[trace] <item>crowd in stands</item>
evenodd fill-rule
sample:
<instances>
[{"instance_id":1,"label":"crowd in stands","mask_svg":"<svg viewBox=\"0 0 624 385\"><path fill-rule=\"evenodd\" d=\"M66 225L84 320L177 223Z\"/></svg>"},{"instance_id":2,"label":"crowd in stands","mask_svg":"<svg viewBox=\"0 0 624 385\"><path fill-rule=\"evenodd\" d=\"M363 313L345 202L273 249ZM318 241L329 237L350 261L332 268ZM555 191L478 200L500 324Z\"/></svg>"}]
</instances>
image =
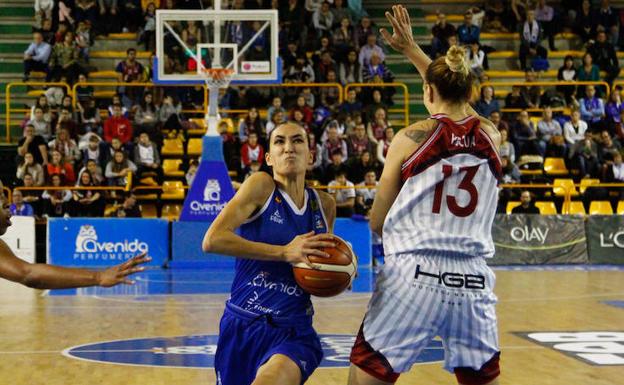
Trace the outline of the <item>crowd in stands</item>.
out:
<instances>
[{"instance_id":1,"label":"crowd in stands","mask_svg":"<svg viewBox=\"0 0 624 385\"><path fill-rule=\"evenodd\" d=\"M184 110L204 110L203 87L133 87L131 83L152 80L151 63L137 58L137 50L155 50L155 9L202 9L207 5L198 0L126 1L104 0L37 0L32 41L24 55L24 81L42 72L47 82L86 83L93 71L116 70L118 82L130 85L118 88L111 101L96 97L93 86L77 85L75 102L63 87L50 86L35 101L23 124L24 133L18 144L18 166L15 186L57 188L47 190L24 190L15 196L16 212L45 216L102 216L107 202L114 198L119 202L119 209L111 215L133 216L141 213L134 209L138 196L94 189L66 190L59 187L80 186L158 186L164 181L162 148L165 140L189 140L188 130L199 128ZM239 183L254 172L268 169L264 162L268 135L280 122L295 121L307 130L314 161L309 167L308 179L318 184L347 185L350 189L332 189L341 215L366 214L371 206L377 180L394 133L388 119L394 89L389 87L352 89L342 103L338 88L300 88L292 90L231 87L220 96L221 109L245 109L249 112L238 116L223 114L219 127L229 168ZM274 8L279 10L281 58L285 83L327 83L391 82L395 77L385 64L386 49L380 41L378 30L357 1L347 7L343 0L326 1L298 0L263 2L235 0L226 6L232 9ZM127 50L126 57L113 68L96 68L90 60L90 49L96 38L120 32L136 33L138 46ZM200 23L176 23L177 33L190 47L205 41L208 35ZM185 53L167 50L165 70L171 72L193 71L197 64ZM197 158L190 155L184 158L185 182L191 185L198 166ZM264 46L252 47L249 53L259 58L268 52L267 39L258 39ZM237 28L255 29L257 24L228 25L232 38L239 37ZM355 191L358 184L372 187Z\"/></svg>"},{"instance_id":2,"label":"crowd in stands","mask_svg":"<svg viewBox=\"0 0 624 385\"><path fill-rule=\"evenodd\" d=\"M19 166L16 172L17 186L93 186L160 185L164 180L162 147L165 140L181 138L188 140L188 129L198 128L182 110L204 110L203 87L192 87L144 89L140 87L119 87L112 100L97 99L91 86L78 86L75 103L62 87L51 86L33 104L18 145ZM395 132L387 116L394 92L392 87L350 89L342 104L335 88L260 89L248 87L230 87L220 96L220 108L249 110L243 115L224 115L219 125L227 164L239 183L254 172L268 169L264 162L268 135L280 122L295 121L306 129L313 158L307 179L329 187L336 199L339 216L365 215L371 207L378 179ZM609 182L624 182L621 152L624 135L624 109L619 88L610 93L602 87L566 85L549 88L531 84L513 87L504 100L497 99L496 89L486 85L473 103L476 112L491 119L500 130L504 141L501 147L505 183L528 181L520 170L533 168L547 157L564 157L570 169L579 170L575 178L597 178ZM465 45L473 73L482 82L488 82L488 54L495 50L481 42L481 32L517 32L520 40L517 67L526 71L525 83L539 82L542 71L557 65L547 55L557 49L555 35L569 30L581 37L578 49L586 52L580 62L573 56L565 57L556 77L560 80L605 80L611 84L621 71L616 53L621 42L620 11L610 6L609 1L562 1L552 6L543 1L491 0L465 11L461 25L453 26L442 13L438 13L428 53L434 58L444 54L451 45ZM284 83L335 82L343 85L358 82L393 82L394 76L384 61L389 52L378 35L378 29L357 2L305 0L269 1L233 0L230 9L278 8ZM137 33L137 48L152 51L155 45L154 9L205 9L201 0L60 0L37 0L33 43L24 52L24 80L30 79L33 72L44 72L47 81L86 82L94 69L88 55L96 37L119 32ZM19 208L28 203L37 216L101 216L110 194L102 191L53 189L42 192L26 190L14 199ZM147 65L137 59L137 49L131 48L115 68L96 68L117 71L118 82L131 83L152 80L151 60ZM197 64L183 52L166 51L165 68L169 73L193 71ZM189 47L206 40L201 25L190 22L174 26ZM138 216L137 195L124 196L116 195L120 205L113 215ZM184 160L185 182L191 184L199 163L191 155ZM266 56L266 45L252 48L250 55ZM238 37L237 28L258 28L254 25L232 26L228 33ZM541 117L534 117L531 109L541 109ZM503 205L512 195L502 195ZM517 112L503 112L507 108L516 108Z\"/></svg>"}]
</instances>

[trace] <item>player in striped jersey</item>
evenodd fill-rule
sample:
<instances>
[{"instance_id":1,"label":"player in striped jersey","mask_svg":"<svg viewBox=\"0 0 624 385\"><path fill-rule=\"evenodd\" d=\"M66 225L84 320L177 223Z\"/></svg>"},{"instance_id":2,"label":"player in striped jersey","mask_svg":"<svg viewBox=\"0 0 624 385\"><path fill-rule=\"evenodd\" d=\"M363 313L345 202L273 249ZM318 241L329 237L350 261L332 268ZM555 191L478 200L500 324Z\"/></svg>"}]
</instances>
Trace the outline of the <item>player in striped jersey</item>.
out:
<instances>
[{"instance_id":1,"label":"player in striped jersey","mask_svg":"<svg viewBox=\"0 0 624 385\"><path fill-rule=\"evenodd\" d=\"M451 47L445 56L432 62L414 42L408 12L403 6L393 6L393 14L385 13L393 27L393 35L382 29L382 34L393 48L404 53L416 67L424 80L424 103L431 115L430 119L416 123L400 131L391 143L370 217L371 229L382 235L386 253L385 262L378 275L374 292L351 354L352 365L349 378L350 385L392 384L415 363L418 355L435 336L441 337L445 350L445 369L454 372L460 385L498 385L499 353L495 305L497 299L493 292L495 276L484 261L495 253L490 228L495 214L501 166L498 151L500 136L494 125L486 119L478 116L468 104L472 91L473 81L463 48Z\"/></svg>"}]
</instances>

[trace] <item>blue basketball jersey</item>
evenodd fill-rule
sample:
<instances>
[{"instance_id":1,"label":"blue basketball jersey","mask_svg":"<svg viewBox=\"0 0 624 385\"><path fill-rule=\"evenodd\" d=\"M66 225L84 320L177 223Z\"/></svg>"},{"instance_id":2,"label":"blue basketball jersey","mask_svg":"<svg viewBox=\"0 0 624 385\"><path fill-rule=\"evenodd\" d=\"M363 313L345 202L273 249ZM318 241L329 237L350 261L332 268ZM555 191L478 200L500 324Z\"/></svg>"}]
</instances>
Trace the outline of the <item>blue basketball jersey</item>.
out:
<instances>
[{"instance_id":1,"label":"blue basketball jersey","mask_svg":"<svg viewBox=\"0 0 624 385\"><path fill-rule=\"evenodd\" d=\"M281 317L312 315L313 311L310 296L299 287L294 278L291 264L286 262L253 260L240 258L236 261L234 281L232 285L230 303L243 309L258 314L269 314ZM285 192L276 187L261 209L239 227L239 234L247 240L277 245L285 245L291 242L296 236L313 231L318 234L328 232L327 223L319 196L313 189L306 188L304 194L304 205L300 210Z\"/></svg>"}]
</instances>

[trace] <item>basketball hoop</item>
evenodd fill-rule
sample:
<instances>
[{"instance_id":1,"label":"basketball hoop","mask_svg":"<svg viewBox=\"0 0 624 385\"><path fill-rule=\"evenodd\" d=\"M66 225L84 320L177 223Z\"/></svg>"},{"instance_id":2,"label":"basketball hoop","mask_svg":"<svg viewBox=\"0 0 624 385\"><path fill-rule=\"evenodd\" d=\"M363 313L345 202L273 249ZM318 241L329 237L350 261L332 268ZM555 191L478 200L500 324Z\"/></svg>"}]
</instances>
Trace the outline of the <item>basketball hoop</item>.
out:
<instances>
[{"instance_id":1,"label":"basketball hoop","mask_svg":"<svg viewBox=\"0 0 624 385\"><path fill-rule=\"evenodd\" d=\"M226 88L231 81L232 77L235 73L234 69L222 68L201 68L201 73L205 78L206 83L210 89L221 88Z\"/></svg>"}]
</instances>

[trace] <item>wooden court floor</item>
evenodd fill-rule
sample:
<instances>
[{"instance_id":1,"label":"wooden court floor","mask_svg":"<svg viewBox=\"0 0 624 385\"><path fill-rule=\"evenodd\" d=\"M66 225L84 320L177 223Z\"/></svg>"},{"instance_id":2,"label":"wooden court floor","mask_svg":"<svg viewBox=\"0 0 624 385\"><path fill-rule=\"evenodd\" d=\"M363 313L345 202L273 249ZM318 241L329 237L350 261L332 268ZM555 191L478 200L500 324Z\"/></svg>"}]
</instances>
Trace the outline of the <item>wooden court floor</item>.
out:
<instances>
[{"instance_id":1,"label":"wooden court floor","mask_svg":"<svg viewBox=\"0 0 624 385\"><path fill-rule=\"evenodd\" d=\"M82 384L175 385L215 384L213 369L164 368L83 361L63 356L61 352L68 347L110 340L205 334L216 334L225 294L175 296L42 296L42 292L33 291L2 281L0 288L0 384L25 385L78 385ZM608 305L604 301L624 301L624 271L497 271L498 314L502 352L501 384L528 385L624 385L624 365L596 366L542 344L530 341L516 333L529 332L624 332L624 308ZM356 334L369 297L368 293L352 293L328 300L316 301L315 327L321 334ZM454 377L442 370L440 362L414 366L410 372L399 379L398 384L455 384ZM318 369L307 383L313 385L346 384L347 369Z\"/></svg>"}]
</instances>

